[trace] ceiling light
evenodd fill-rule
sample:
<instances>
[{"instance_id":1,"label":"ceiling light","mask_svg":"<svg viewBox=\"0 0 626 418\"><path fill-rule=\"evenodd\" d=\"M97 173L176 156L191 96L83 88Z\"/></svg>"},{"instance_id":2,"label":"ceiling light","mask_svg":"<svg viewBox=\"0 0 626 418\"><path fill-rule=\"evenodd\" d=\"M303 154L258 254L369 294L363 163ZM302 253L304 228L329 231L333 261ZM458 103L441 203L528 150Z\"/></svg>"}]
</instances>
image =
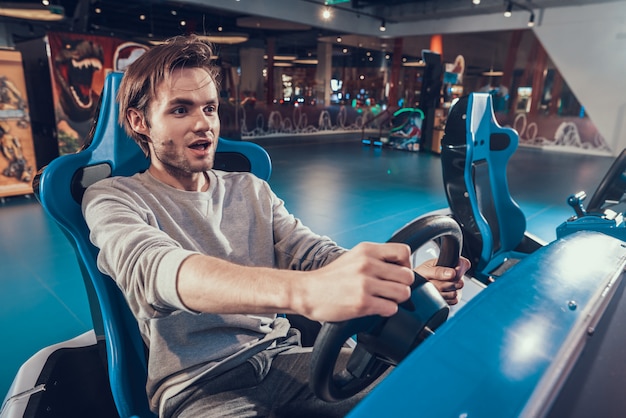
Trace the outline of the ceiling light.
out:
<instances>
[{"instance_id":1,"label":"ceiling light","mask_svg":"<svg viewBox=\"0 0 626 418\"><path fill-rule=\"evenodd\" d=\"M386 31L386 25L385 20L382 20L380 25L379 30L382 32Z\"/></svg>"},{"instance_id":2,"label":"ceiling light","mask_svg":"<svg viewBox=\"0 0 626 418\"><path fill-rule=\"evenodd\" d=\"M212 43L217 44L225 44L230 45L242 43L248 41L249 37L248 34L240 33L236 33L220 32L219 34L209 35L203 35L199 36L199 38Z\"/></svg>"},{"instance_id":3,"label":"ceiling light","mask_svg":"<svg viewBox=\"0 0 626 418\"><path fill-rule=\"evenodd\" d=\"M226 44L230 45L235 44L246 42L249 38L248 34L238 33L221 33L216 35L198 35L199 39L216 44ZM149 41L152 45L159 45L164 43L164 41L157 39L153 39ZM217 56L213 57L212 55L211 59L217 59Z\"/></svg>"},{"instance_id":4,"label":"ceiling light","mask_svg":"<svg viewBox=\"0 0 626 418\"><path fill-rule=\"evenodd\" d=\"M512 10L513 6L512 2L509 2L505 11L504 14L505 17L510 17L512 14Z\"/></svg>"},{"instance_id":5,"label":"ceiling light","mask_svg":"<svg viewBox=\"0 0 626 418\"><path fill-rule=\"evenodd\" d=\"M405 67L424 67L427 65L426 64L423 60L415 61L409 61L404 58L403 60L403 64L401 64Z\"/></svg>"},{"instance_id":6,"label":"ceiling light","mask_svg":"<svg viewBox=\"0 0 626 418\"><path fill-rule=\"evenodd\" d=\"M273 59L277 61L292 61L298 58L294 55L274 55Z\"/></svg>"},{"instance_id":7,"label":"ceiling light","mask_svg":"<svg viewBox=\"0 0 626 418\"><path fill-rule=\"evenodd\" d=\"M472 0L472 3L475 5L479 5L481 1L482 0Z\"/></svg>"},{"instance_id":8,"label":"ceiling light","mask_svg":"<svg viewBox=\"0 0 626 418\"><path fill-rule=\"evenodd\" d=\"M492 68L488 71L486 71L482 73L482 75L487 76L503 76L503 71L496 71Z\"/></svg>"},{"instance_id":9,"label":"ceiling light","mask_svg":"<svg viewBox=\"0 0 626 418\"><path fill-rule=\"evenodd\" d=\"M293 61L293 62L297 64L310 65L316 65L318 64L318 60L316 59L297 59Z\"/></svg>"},{"instance_id":10,"label":"ceiling light","mask_svg":"<svg viewBox=\"0 0 626 418\"><path fill-rule=\"evenodd\" d=\"M528 23L528 27L534 27L535 23L534 22L535 17L534 13L531 13L530 16Z\"/></svg>"},{"instance_id":11,"label":"ceiling light","mask_svg":"<svg viewBox=\"0 0 626 418\"><path fill-rule=\"evenodd\" d=\"M0 16L22 19L42 21L58 21L64 19L64 8L61 6L45 6L40 2L36 3L8 2L2 2L0 9Z\"/></svg>"},{"instance_id":12,"label":"ceiling light","mask_svg":"<svg viewBox=\"0 0 626 418\"><path fill-rule=\"evenodd\" d=\"M322 13L322 17L324 20L328 20L330 19L332 15L331 10L329 7L325 7Z\"/></svg>"}]
</instances>

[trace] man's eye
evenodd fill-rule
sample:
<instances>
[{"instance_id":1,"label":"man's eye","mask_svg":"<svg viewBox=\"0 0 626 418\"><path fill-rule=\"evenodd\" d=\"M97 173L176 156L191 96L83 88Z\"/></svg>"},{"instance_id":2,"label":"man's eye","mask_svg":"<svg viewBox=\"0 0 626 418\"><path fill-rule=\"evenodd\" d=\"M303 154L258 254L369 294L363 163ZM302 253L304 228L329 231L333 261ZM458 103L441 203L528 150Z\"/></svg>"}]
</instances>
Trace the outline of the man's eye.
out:
<instances>
[{"instance_id":1,"label":"man's eye","mask_svg":"<svg viewBox=\"0 0 626 418\"><path fill-rule=\"evenodd\" d=\"M213 113L213 112L217 111L217 106L214 106L213 105L205 107L205 112L209 113Z\"/></svg>"},{"instance_id":2,"label":"man's eye","mask_svg":"<svg viewBox=\"0 0 626 418\"><path fill-rule=\"evenodd\" d=\"M182 107L177 107L179 108L175 108L173 111L174 114L182 114L186 113L186 110Z\"/></svg>"}]
</instances>

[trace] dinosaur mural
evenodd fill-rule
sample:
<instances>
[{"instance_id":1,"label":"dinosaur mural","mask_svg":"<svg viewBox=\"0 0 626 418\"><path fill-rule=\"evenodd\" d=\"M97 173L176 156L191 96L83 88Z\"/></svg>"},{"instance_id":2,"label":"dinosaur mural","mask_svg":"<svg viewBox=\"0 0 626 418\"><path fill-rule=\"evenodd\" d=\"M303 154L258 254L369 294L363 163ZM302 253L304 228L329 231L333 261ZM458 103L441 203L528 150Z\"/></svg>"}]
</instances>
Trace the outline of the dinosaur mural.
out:
<instances>
[{"instance_id":1,"label":"dinosaur mural","mask_svg":"<svg viewBox=\"0 0 626 418\"><path fill-rule=\"evenodd\" d=\"M92 90L94 73L102 70L104 66L104 51L102 45L94 41L82 39L62 39L63 45L54 59L54 72L55 80L59 89L59 102L66 116L72 121L85 121L93 116L99 97L99 92Z\"/></svg>"},{"instance_id":2,"label":"dinosaur mural","mask_svg":"<svg viewBox=\"0 0 626 418\"><path fill-rule=\"evenodd\" d=\"M59 154L65 154L75 152L81 148L92 124L98 104L105 77L108 72L120 70L149 46L128 42L117 38L74 33L52 32L47 35L50 52L50 65L54 96Z\"/></svg>"}]
</instances>

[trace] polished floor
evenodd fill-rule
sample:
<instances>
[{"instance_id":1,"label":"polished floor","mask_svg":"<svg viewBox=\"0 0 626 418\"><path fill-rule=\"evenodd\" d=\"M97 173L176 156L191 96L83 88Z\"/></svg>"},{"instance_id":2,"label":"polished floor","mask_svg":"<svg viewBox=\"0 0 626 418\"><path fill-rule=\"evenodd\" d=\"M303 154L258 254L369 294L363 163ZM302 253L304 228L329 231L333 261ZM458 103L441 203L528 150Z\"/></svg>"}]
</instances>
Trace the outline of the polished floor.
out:
<instances>
[{"instance_id":1,"label":"polished floor","mask_svg":"<svg viewBox=\"0 0 626 418\"><path fill-rule=\"evenodd\" d=\"M440 161L436 154L414 153L365 147L353 136L330 135L323 138L302 136L296 139L274 139L261 142L271 155L274 166L270 183L278 195L284 199L288 208L314 230L332 237L341 245L351 247L362 240L384 242L394 232L419 215L447 206L442 183ZM36 200L31 197L6 198L0 205L0 327L3 342L0 347L0 395L3 399L20 365L41 348L74 337L92 327L85 292L73 251L60 230L43 212ZM548 241L555 239L555 227L574 212L564 203L569 195L580 190L591 194L612 162L614 158L520 148L511 159L509 166L509 183L511 192L526 214L529 231Z\"/></svg>"}]
</instances>

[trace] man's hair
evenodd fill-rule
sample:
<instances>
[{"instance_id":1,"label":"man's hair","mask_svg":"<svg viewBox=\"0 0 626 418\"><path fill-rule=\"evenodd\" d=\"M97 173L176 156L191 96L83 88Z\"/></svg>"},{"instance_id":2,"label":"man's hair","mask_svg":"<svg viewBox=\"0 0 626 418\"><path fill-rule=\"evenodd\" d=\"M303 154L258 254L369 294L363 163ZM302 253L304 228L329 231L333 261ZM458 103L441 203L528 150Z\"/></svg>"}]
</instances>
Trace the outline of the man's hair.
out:
<instances>
[{"instance_id":1,"label":"man's hair","mask_svg":"<svg viewBox=\"0 0 626 418\"><path fill-rule=\"evenodd\" d=\"M149 154L149 139L145 136L134 131L127 120L126 113L129 108L134 108L143 113L148 125L150 122L147 118L149 104L154 100L158 86L169 78L173 70L184 68L201 68L206 70L215 84L216 88L219 88L219 68L212 62L213 52L212 45L194 35L189 36L178 36L169 39L162 44L153 47L141 56L127 68L121 82L117 97L119 108L118 121L125 129L127 133L141 148L147 157Z\"/></svg>"}]
</instances>

